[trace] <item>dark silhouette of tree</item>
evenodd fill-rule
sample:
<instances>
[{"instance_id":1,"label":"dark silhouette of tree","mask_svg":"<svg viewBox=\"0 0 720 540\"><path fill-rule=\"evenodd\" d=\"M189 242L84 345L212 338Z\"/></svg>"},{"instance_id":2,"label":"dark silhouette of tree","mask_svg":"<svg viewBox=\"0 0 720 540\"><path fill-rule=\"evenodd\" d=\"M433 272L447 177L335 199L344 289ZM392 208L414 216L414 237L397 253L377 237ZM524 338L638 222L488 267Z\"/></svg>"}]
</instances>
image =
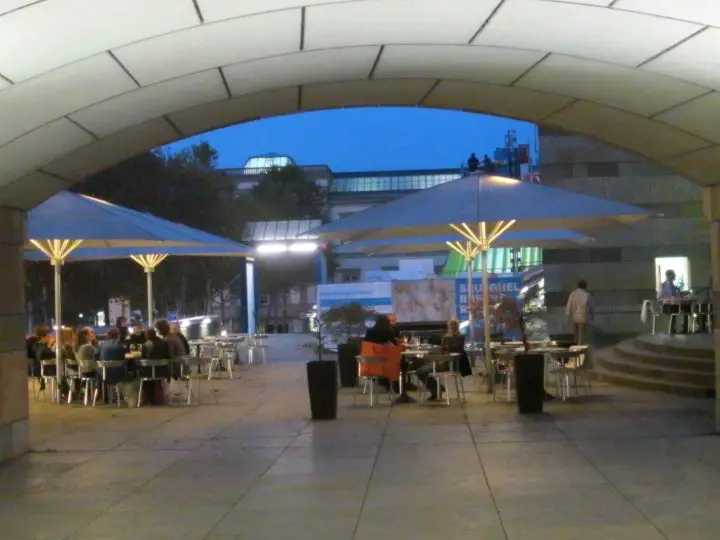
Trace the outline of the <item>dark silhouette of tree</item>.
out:
<instances>
[{"instance_id":1,"label":"dark silhouette of tree","mask_svg":"<svg viewBox=\"0 0 720 540\"><path fill-rule=\"evenodd\" d=\"M262 175L254 188L241 196L238 201L237 211L243 214L246 222L257 221L325 220L327 208L327 195L324 189L306 176L302 168L292 165L279 168L272 168ZM260 292L269 296L269 320L273 321L276 328L278 319L283 326L287 325L287 312L288 296L291 289L316 283L316 260L314 255L295 254L287 256L259 256L256 262Z\"/></svg>"},{"instance_id":2,"label":"dark silhouette of tree","mask_svg":"<svg viewBox=\"0 0 720 540\"><path fill-rule=\"evenodd\" d=\"M236 187L232 179L215 171L218 152L207 143L201 143L175 153L154 151L141 154L87 179L74 187L74 191L94 196L130 208L226 237L239 240L243 227L235 210ZM131 260L121 260L67 264L63 271L64 319L72 322L80 312L86 313L107 309L108 297L119 296L129 298L133 307L142 309L145 305L145 281L141 268ZM155 301L161 311L178 310L184 313L203 313L208 306L208 293L237 274L242 263L241 259L170 257L159 266L155 275ZM42 313L44 289L52 290L51 275L40 268L28 272L28 299L39 307L34 309L39 318L47 316Z\"/></svg>"}]
</instances>

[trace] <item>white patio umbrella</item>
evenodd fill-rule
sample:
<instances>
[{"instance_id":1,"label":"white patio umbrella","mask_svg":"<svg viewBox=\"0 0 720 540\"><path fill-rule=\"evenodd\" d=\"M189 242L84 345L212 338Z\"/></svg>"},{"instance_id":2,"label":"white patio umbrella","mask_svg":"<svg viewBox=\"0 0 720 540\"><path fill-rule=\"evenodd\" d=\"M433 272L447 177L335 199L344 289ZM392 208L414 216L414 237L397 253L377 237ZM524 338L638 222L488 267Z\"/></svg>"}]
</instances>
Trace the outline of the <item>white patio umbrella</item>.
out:
<instances>
[{"instance_id":1,"label":"white patio umbrella","mask_svg":"<svg viewBox=\"0 0 720 540\"><path fill-rule=\"evenodd\" d=\"M472 305L473 293L473 265L475 258L480 251L477 245L458 234L441 236L410 238L386 238L356 241L343 244L335 248L335 253L363 253L375 255L437 251L452 249L461 255L466 262L468 287L468 305ZM538 231L510 231L498 239L493 247L510 247L514 248L523 247L557 248L580 247L592 243L593 239L573 231L563 230L540 230ZM470 340L474 349L475 337L472 310L468 310L468 320L470 324Z\"/></svg>"},{"instance_id":2,"label":"white patio umbrella","mask_svg":"<svg viewBox=\"0 0 720 540\"><path fill-rule=\"evenodd\" d=\"M367 240L387 238L409 238L457 234L480 251L483 271L483 313L486 321L489 314L489 299L487 255L489 249L499 244L500 239L509 232L549 230L587 230L610 225L637 223L652 214L644 209L583 194L497 176L472 174L463 178L420 191L368 209L322 226L309 232L323 238L343 240ZM486 363L491 358L490 327L487 323L484 327L484 344Z\"/></svg>"},{"instance_id":3,"label":"white patio umbrella","mask_svg":"<svg viewBox=\"0 0 720 540\"><path fill-rule=\"evenodd\" d=\"M153 274L160 264L169 257L181 256L198 257L247 257L253 255L254 251L251 247L227 240L224 245L204 246L170 246L162 248L162 252L157 248L77 248L65 259L65 263L120 259L129 258L140 266L146 273L148 326L152 326L154 309ZM31 261L40 261L48 259L43 253L27 249L25 253L25 259Z\"/></svg>"},{"instance_id":4,"label":"white patio umbrella","mask_svg":"<svg viewBox=\"0 0 720 540\"><path fill-rule=\"evenodd\" d=\"M62 379L63 368L60 333L62 322L61 266L78 247L88 248L152 248L158 254L171 247L212 246L227 244L228 240L132 210L92 197L62 191L27 213L27 239L26 248L39 250L47 257L54 268L55 321L58 328L56 352L58 384Z\"/></svg>"}]
</instances>

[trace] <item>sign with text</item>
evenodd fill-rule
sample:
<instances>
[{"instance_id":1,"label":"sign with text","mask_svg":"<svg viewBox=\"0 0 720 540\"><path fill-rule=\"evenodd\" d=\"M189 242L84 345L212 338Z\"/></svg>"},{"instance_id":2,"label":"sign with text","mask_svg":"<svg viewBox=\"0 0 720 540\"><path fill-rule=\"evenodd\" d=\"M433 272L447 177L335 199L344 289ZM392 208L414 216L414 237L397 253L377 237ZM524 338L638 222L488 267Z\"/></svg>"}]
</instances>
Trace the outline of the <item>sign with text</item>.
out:
<instances>
[{"instance_id":1,"label":"sign with text","mask_svg":"<svg viewBox=\"0 0 720 540\"><path fill-rule=\"evenodd\" d=\"M522 306L521 292L524 285L523 274L505 274L503 275L490 275L489 280L490 310L490 321L492 333L502 333L506 339L515 340L521 337L519 322ZM472 304L468 304L468 280L460 278L456 280L455 288L456 298L456 315L460 321L468 320L469 311L472 311L475 328L480 330L484 328L483 309L482 279L476 276L473 280L473 293ZM482 340L482 332L476 332L476 339Z\"/></svg>"},{"instance_id":2,"label":"sign with text","mask_svg":"<svg viewBox=\"0 0 720 540\"><path fill-rule=\"evenodd\" d=\"M317 286L318 311L323 312L337 306L355 303L379 313L392 314L392 291L390 282L376 282L374 283L355 283L333 284L325 284Z\"/></svg>"}]
</instances>

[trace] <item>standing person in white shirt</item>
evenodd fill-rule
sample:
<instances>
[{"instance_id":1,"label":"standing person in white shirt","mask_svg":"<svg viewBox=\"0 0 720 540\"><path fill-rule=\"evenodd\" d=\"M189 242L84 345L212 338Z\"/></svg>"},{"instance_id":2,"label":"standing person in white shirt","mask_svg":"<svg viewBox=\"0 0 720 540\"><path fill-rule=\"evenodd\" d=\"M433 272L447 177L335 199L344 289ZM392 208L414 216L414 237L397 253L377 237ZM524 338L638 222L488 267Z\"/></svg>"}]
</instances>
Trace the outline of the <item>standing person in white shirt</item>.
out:
<instances>
[{"instance_id":1,"label":"standing person in white shirt","mask_svg":"<svg viewBox=\"0 0 720 540\"><path fill-rule=\"evenodd\" d=\"M577 345L586 345L587 325L592 320L594 315L594 308L591 295L587 291L587 284L584 280L580 280L577 284L577 288L570 293L566 307L566 315L571 320L574 325L575 340Z\"/></svg>"}]
</instances>

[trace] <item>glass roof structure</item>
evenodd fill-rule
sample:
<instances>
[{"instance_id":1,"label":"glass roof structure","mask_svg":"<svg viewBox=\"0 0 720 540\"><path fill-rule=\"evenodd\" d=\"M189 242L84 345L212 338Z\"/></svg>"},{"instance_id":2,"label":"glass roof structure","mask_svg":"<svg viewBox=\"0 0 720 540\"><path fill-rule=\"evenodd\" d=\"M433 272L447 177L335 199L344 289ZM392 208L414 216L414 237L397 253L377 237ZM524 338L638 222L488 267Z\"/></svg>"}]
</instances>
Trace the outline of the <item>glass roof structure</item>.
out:
<instances>
[{"instance_id":1,"label":"glass roof structure","mask_svg":"<svg viewBox=\"0 0 720 540\"><path fill-rule=\"evenodd\" d=\"M425 174L409 173L411 174L382 175L344 176L339 175L331 182L330 193L350 193L373 192L402 191L413 191L428 188L460 178L463 174L457 173L437 174L433 173Z\"/></svg>"},{"instance_id":2,"label":"glass roof structure","mask_svg":"<svg viewBox=\"0 0 720 540\"><path fill-rule=\"evenodd\" d=\"M295 165L294 161L291 157L274 154L269 154L264 156L257 156L249 158L244 165L243 169L255 171L261 169L281 168L290 165Z\"/></svg>"},{"instance_id":3,"label":"glass roof structure","mask_svg":"<svg viewBox=\"0 0 720 540\"><path fill-rule=\"evenodd\" d=\"M0 205L28 209L83 178L145 150L228 125L297 112L359 106L423 106L507 116L586 136L634 153L677 172L703 186L719 184L720 150L720 11L715 0L322 0L124 0L120 11L115 0L0 0L0 51L13 51L0 59Z\"/></svg>"},{"instance_id":4,"label":"glass roof structure","mask_svg":"<svg viewBox=\"0 0 720 540\"><path fill-rule=\"evenodd\" d=\"M307 234L310 230L318 227L322 224L321 220L294 220L292 221L274 221L252 222L247 224L243 237L243 241L255 243L296 240L310 240L318 238Z\"/></svg>"}]
</instances>

